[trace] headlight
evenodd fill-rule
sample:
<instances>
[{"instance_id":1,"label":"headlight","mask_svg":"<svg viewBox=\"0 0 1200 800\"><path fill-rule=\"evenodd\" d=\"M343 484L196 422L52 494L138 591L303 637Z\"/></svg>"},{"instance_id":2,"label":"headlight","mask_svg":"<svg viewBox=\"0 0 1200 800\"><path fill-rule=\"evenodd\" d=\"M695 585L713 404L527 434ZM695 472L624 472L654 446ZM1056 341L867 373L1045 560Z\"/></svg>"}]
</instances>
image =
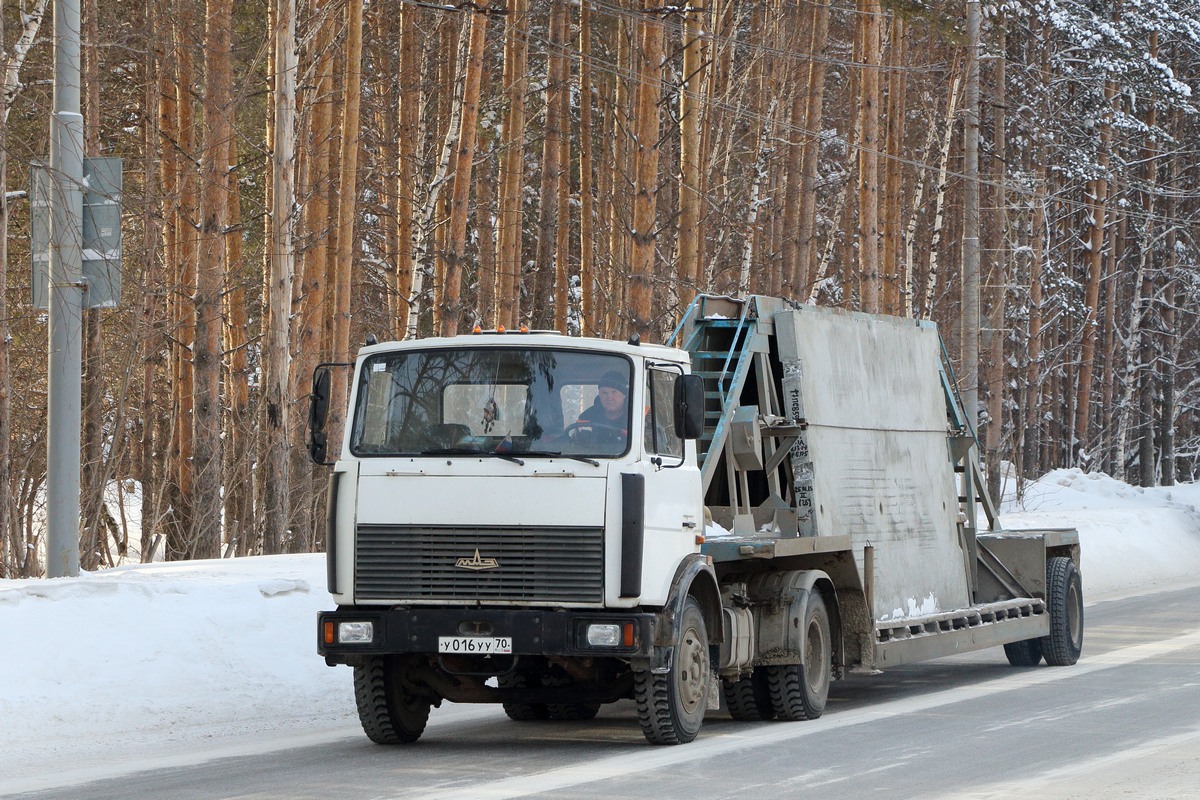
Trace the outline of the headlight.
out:
<instances>
[{"instance_id":1,"label":"headlight","mask_svg":"<svg viewBox=\"0 0 1200 800\"><path fill-rule=\"evenodd\" d=\"M360 622L338 622L338 642L344 644L351 644L372 643L374 634L373 622L367 621Z\"/></svg>"},{"instance_id":2,"label":"headlight","mask_svg":"<svg viewBox=\"0 0 1200 800\"><path fill-rule=\"evenodd\" d=\"M602 623L588 624L586 636L588 646L597 646L614 647L619 645L621 641L621 628L620 624Z\"/></svg>"}]
</instances>

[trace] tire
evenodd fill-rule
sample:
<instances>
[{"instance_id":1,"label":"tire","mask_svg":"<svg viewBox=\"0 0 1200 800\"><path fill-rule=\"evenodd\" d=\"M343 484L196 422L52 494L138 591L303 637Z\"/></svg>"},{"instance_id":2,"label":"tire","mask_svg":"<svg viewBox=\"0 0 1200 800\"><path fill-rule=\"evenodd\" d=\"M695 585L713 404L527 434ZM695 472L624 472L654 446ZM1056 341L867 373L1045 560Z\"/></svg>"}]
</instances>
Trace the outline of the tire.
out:
<instances>
[{"instance_id":1,"label":"tire","mask_svg":"<svg viewBox=\"0 0 1200 800\"><path fill-rule=\"evenodd\" d=\"M601 704L597 703L550 703L545 705L546 712L549 719L561 721L584 721L592 719L597 715ZM571 681L566 675L556 669L555 671L543 678L541 685L555 687L568 685Z\"/></svg>"},{"instance_id":2,"label":"tire","mask_svg":"<svg viewBox=\"0 0 1200 800\"><path fill-rule=\"evenodd\" d=\"M1038 665L1042 660L1043 655L1041 639L1037 638L1004 644L1005 655L1012 666L1023 667L1033 667Z\"/></svg>"},{"instance_id":3,"label":"tire","mask_svg":"<svg viewBox=\"0 0 1200 800\"><path fill-rule=\"evenodd\" d=\"M596 717L601 705L597 703L574 703L570 704L547 704L548 719L562 721L587 721Z\"/></svg>"},{"instance_id":4,"label":"tire","mask_svg":"<svg viewBox=\"0 0 1200 800\"><path fill-rule=\"evenodd\" d=\"M731 717L735 720L744 721L761 721L773 719L775 715L770 692L767 673L765 667L757 667L750 676L744 677L735 682L724 682L723 687L724 698Z\"/></svg>"},{"instance_id":5,"label":"tire","mask_svg":"<svg viewBox=\"0 0 1200 800\"><path fill-rule=\"evenodd\" d=\"M711 672L708 636L701 608L695 599L689 596L686 601L676 629L670 668L666 674L655 674L648 671L636 671L634 691L639 720L646 738L651 744L666 745L682 744L693 741L699 733L707 707L707 695Z\"/></svg>"},{"instance_id":6,"label":"tire","mask_svg":"<svg viewBox=\"0 0 1200 800\"><path fill-rule=\"evenodd\" d=\"M507 702L502 704L506 715L512 720L522 722L545 720L549 717L547 705L539 703L519 703ZM530 676L518 673L497 676L497 685L501 688L523 688L532 685Z\"/></svg>"},{"instance_id":7,"label":"tire","mask_svg":"<svg viewBox=\"0 0 1200 800\"><path fill-rule=\"evenodd\" d=\"M828 611L818 591L810 590L804 613L804 623L806 631L804 651L801 664L775 665L766 667L771 700L775 716L784 721L810 720L820 718L827 702L832 673L832 644Z\"/></svg>"},{"instance_id":8,"label":"tire","mask_svg":"<svg viewBox=\"0 0 1200 800\"><path fill-rule=\"evenodd\" d=\"M1084 623L1083 597L1081 575L1073 560L1066 557L1053 557L1047 561L1047 603L1049 607L1050 623L1050 634L1040 638L1039 642L1047 664L1051 666L1070 666L1077 662L1082 650Z\"/></svg>"},{"instance_id":9,"label":"tire","mask_svg":"<svg viewBox=\"0 0 1200 800\"><path fill-rule=\"evenodd\" d=\"M354 667L354 690L360 721L366 735L376 744L389 745L413 743L419 739L425 729L432 703L429 697L410 692L403 687L401 679L405 665L400 659L383 656L365 657L363 665Z\"/></svg>"}]
</instances>

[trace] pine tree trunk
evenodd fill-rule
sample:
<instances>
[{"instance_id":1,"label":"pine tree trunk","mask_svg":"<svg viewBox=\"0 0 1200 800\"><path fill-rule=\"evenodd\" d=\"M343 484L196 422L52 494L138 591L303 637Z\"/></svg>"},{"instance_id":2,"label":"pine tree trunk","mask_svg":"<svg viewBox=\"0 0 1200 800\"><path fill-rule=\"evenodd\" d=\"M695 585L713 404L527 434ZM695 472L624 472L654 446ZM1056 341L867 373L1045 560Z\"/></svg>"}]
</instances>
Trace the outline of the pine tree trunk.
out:
<instances>
[{"instance_id":1,"label":"pine tree trunk","mask_svg":"<svg viewBox=\"0 0 1200 800\"><path fill-rule=\"evenodd\" d=\"M419 146L420 88L420 75L418 70L419 36L416 20L419 10L413 5L404 5L399 10L401 17L400 40L400 64L398 106L397 232L396 279L393 295L396 299L393 317L393 336L399 340L408 331L413 283L413 233L415 180Z\"/></svg>"},{"instance_id":2,"label":"pine tree trunk","mask_svg":"<svg viewBox=\"0 0 1200 800\"><path fill-rule=\"evenodd\" d=\"M1175 386L1179 349L1183 338L1177 329L1176 314L1176 294L1178 259L1179 254L1176 249L1177 233L1177 224L1171 222L1165 233L1163 246L1165 255L1162 324L1163 335L1167 338L1166 352L1162 368L1161 439L1161 459L1162 467L1161 484L1168 487L1176 485L1176 415ZM1179 167L1179 155L1173 155L1166 163L1167 175L1164 190L1166 195L1164 216L1169 220L1176 220L1179 206L1176 190ZM1177 110L1172 115L1172 129L1177 127L1180 114Z\"/></svg>"},{"instance_id":3,"label":"pine tree trunk","mask_svg":"<svg viewBox=\"0 0 1200 800\"><path fill-rule=\"evenodd\" d=\"M638 19L638 60L633 127L635 134L635 180L633 208L633 221L630 238L630 328L647 341L651 330L658 167L658 143L660 128L659 101L661 94L662 27L649 13L648 4Z\"/></svg>"},{"instance_id":4,"label":"pine tree trunk","mask_svg":"<svg viewBox=\"0 0 1200 800\"><path fill-rule=\"evenodd\" d=\"M1118 210L1117 236L1107 252L1107 274L1110 278L1104 281L1104 315L1101 330L1104 371L1101 380L1101 413L1106 422L1100 426L1099 456L1102 460L1102 469L1108 474L1120 479L1124 479L1124 466L1118 471L1115 465L1115 440L1113 416L1120 418L1121 409L1114 409L1114 396L1117 378L1117 323L1118 293L1122 283L1119 274L1120 251L1126 238L1128 215ZM1140 280L1132 284L1134 295L1139 291ZM1114 191L1114 195L1120 195L1121 191Z\"/></svg>"},{"instance_id":5,"label":"pine tree trunk","mask_svg":"<svg viewBox=\"0 0 1200 800\"><path fill-rule=\"evenodd\" d=\"M107 471L102 452L103 401L105 386L103 365L104 351L100 308L84 308L83 324L81 471L81 515L80 568L90 572L102 565L111 565L111 556L105 544L106 530L102 523L103 494ZM101 114L99 68L96 43L99 39L96 8L96 0L85 0L81 5L82 26L81 69L84 127L84 154L98 154L101 150L99 130Z\"/></svg>"},{"instance_id":6,"label":"pine tree trunk","mask_svg":"<svg viewBox=\"0 0 1200 800\"><path fill-rule=\"evenodd\" d=\"M528 86L526 66L528 50L528 0L512 0L506 20L505 39L504 76L508 107L500 145L502 156L499 173L500 202L496 325L514 328L520 315L520 278L522 267L522 235L526 109L525 105Z\"/></svg>"},{"instance_id":7,"label":"pine tree trunk","mask_svg":"<svg viewBox=\"0 0 1200 800\"><path fill-rule=\"evenodd\" d=\"M596 283L598 276L596 272L595 186L593 175L593 152L594 132L592 127L593 89L591 74L591 17L589 3L579 3L579 53L578 68L579 108L579 162L581 214L579 232L580 288L579 330L582 335L595 335Z\"/></svg>"},{"instance_id":8,"label":"pine tree trunk","mask_svg":"<svg viewBox=\"0 0 1200 800\"><path fill-rule=\"evenodd\" d=\"M1091 218L1085 289L1085 317L1080 350L1080 369L1078 375L1073 449L1084 454L1090 445L1090 402L1093 378L1103 251L1108 184L1109 146L1112 130L1111 113L1106 110L1101 124L1097 166L1101 176L1089 183L1088 207ZM1117 86L1114 81L1107 81L1105 87L1105 109L1110 109Z\"/></svg>"},{"instance_id":9,"label":"pine tree trunk","mask_svg":"<svg viewBox=\"0 0 1200 800\"><path fill-rule=\"evenodd\" d=\"M987 390L987 423L984 431L986 468L989 494L998 502L1001 496L1001 441L1004 428L1004 410L1006 314L1008 275L1008 225L1006 187L1007 173L1007 104L1005 59L995 60L991 92L993 113L991 174L992 194L990 235L992 246L988 255L986 325L981 337L987 356L983 383ZM998 53L1006 52L1006 29L1003 17L993 21Z\"/></svg>"},{"instance_id":10,"label":"pine tree trunk","mask_svg":"<svg viewBox=\"0 0 1200 800\"><path fill-rule=\"evenodd\" d=\"M192 536L194 455L193 450L193 371L196 318L193 298L195 293L198 217L196 198L199 193L195 164L195 122L193 92L194 73L191 46L197 39L193 17L187 4L177 4L173 18L173 50L176 60L176 79L173 86L175 118L172 130L178 146L173 154L175 180L173 198L174 258L167 262L176 269L172 290L175 349L172 355L174 396L171 423L173 430L171 496L167 505L173 511L167 538L167 559L172 560L193 557L195 550Z\"/></svg>"},{"instance_id":11,"label":"pine tree trunk","mask_svg":"<svg viewBox=\"0 0 1200 800\"><path fill-rule=\"evenodd\" d=\"M531 320L535 328L547 328L555 312L551 308L557 270L554 260L559 220L557 183L565 166L561 163L561 141L565 135L561 98L568 89L563 77L566 62L563 52L566 41L567 8L565 0L550 0L549 35L547 45L547 75L544 95L546 108L539 196L538 234L535 251Z\"/></svg>"},{"instance_id":12,"label":"pine tree trunk","mask_svg":"<svg viewBox=\"0 0 1200 800\"><path fill-rule=\"evenodd\" d=\"M606 269L606 285L604 291L606 306L604 336L618 336L628 330L626 323L632 313L627 302L631 271L631 248L629 232L632 227L631 206L629 199L635 190L634 142L630 133L635 122L630 106L630 84L637 68L637 51L636 0L622 0L622 7L634 10L633 16L623 16L615 24L617 69L613 77L612 132L609 140L611 145L610 192L608 200L609 238L609 259Z\"/></svg>"},{"instance_id":13,"label":"pine tree trunk","mask_svg":"<svg viewBox=\"0 0 1200 800\"><path fill-rule=\"evenodd\" d=\"M232 279L224 297L225 335L224 346L229 358L226 375L228 402L225 427L224 516L230 531L236 538L236 555L247 555L254 551L255 528L253 517L253 426L250 417L248 351L251 345L247 318L243 264L241 198L238 169L230 169L226 178L229 201L229 225L225 239L226 259ZM229 164L239 164L236 137L229 140Z\"/></svg>"},{"instance_id":14,"label":"pine tree trunk","mask_svg":"<svg viewBox=\"0 0 1200 800\"><path fill-rule=\"evenodd\" d=\"M273 124L270 169L272 187L269 246L270 250L264 348L263 415L263 459L261 481L263 507L261 512L263 549L265 553L279 553L289 550L288 530L292 515L289 440L291 432L289 379L290 331L295 253L292 209L295 202L294 180L297 64L296 43L296 10L293 0L274 0ZM318 330L311 319L305 319L301 328L301 347L296 366L310 369L297 375L297 396L307 379L317 353ZM310 305L307 310L315 317L321 310ZM308 535L306 530L298 530L301 537ZM321 281L320 273L309 277ZM304 350L305 342L310 343L311 350Z\"/></svg>"},{"instance_id":15,"label":"pine tree trunk","mask_svg":"<svg viewBox=\"0 0 1200 800\"><path fill-rule=\"evenodd\" d=\"M339 191L336 259L331 281L333 293L332 353L336 361L347 362L353 357L350 348L351 295L356 246L355 221L357 210L357 181L360 128L362 54L363 0L346 0L345 10L346 28L341 147L339 166ZM347 381L334 381L330 401L330 431L338 438L331 438L332 442L340 443L347 399Z\"/></svg>"},{"instance_id":16,"label":"pine tree trunk","mask_svg":"<svg viewBox=\"0 0 1200 800\"><path fill-rule=\"evenodd\" d=\"M703 188L701 184L701 139L700 116L702 109L701 89L705 86L705 64L703 59L702 22L702 9L684 9L682 70L684 79L680 88L679 111L680 165L677 291L681 306L687 303L696 291L701 271L701 242L700 219Z\"/></svg>"},{"instance_id":17,"label":"pine tree trunk","mask_svg":"<svg viewBox=\"0 0 1200 800\"><path fill-rule=\"evenodd\" d=\"M440 335L456 336L461 313L461 286L463 277L462 262L465 252L469 200L476 140L480 87L487 18L484 13L476 12L471 15L469 28L463 32L468 38L462 101L454 160L450 218L446 249L442 254L443 290L442 294Z\"/></svg>"},{"instance_id":18,"label":"pine tree trunk","mask_svg":"<svg viewBox=\"0 0 1200 800\"><path fill-rule=\"evenodd\" d=\"M203 186L201 213L201 248L195 295L196 332L193 347L194 383L194 449L193 556L213 559L221 555L222 529L222 404L220 390L222 358L222 296L226 275L226 229L228 225L228 157L233 128L231 53L232 0L208 0L206 7L203 153L202 158Z\"/></svg>"},{"instance_id":19,"label":"pine tree trunk","mask_svg":"<svg viewBox=\"0 0 1200 800\"><path fill-rule=\"evenodd\" d=\"M879 108L880 102L879 67L882 63L880 28L881 7L878 0L857 0L858 23L863 66L859 71L859 137L857 141L858 153L858 222L859 272L862 308L869 313L878 313L880 309L880 292L879 171Z\"/></svg>"},{"instance_id":20,"label":"pine tree trunk","mask_svg":"<svg viewBox=\"0 0 1200 800\"><path fill-rule=\"evenodd\" d=\"M818 167L821 153L821 136L824 123L823 109L826 84L826 67L829 42L828 34L830 11L830 3L826 0L817 0L814 7L812 42L810 49L814 58L809 68L808 95L805 113L805 125L810 134L805 144L801 181L797 261L795 280L803 298L811 295L816 291L817 245L815 233Z\"/></svg>"},{"instance_id":21,"label":"pine tree trunk","mask_svg":"<svg viewBox=\"0 0 1200 800\"><path fill-rule=\"evenodd\" d=\"M881 234L882 312L889 314L903 314L908 303L909 288L901 273L901 218L904 205L902 187L904 161L906 157L905 143L907 82L905 69L907 34L904 18L894 14L891 20L890 43L890 61L891 69L888 80L888 107L885 151L887 156L884 166L883 221Z\"/></svg>"}]
</instances>

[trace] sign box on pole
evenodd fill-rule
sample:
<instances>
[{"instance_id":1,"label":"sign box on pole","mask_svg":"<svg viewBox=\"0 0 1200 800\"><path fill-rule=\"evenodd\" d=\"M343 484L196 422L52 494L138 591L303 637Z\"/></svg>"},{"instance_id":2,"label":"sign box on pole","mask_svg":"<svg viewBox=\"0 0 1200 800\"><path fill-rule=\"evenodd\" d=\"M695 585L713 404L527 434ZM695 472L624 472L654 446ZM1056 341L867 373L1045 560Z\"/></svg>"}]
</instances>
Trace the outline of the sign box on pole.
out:
<instances>
[{"instance_id":1,"label":"sign box on pole","mask_svg":"<svg viewBox=\"0 0 1200 800\"><path fill-rule=\"evenodd\" d=\"M82 273L88 289L84 293L84 306L90 308L116 308L119 304L121 289L121 227L122 158L117 157L83 158L84 181L82 235ZM49 309L50 208L50 193L54 187L52 175L44 163L31 166L31 209L32 299L34 308Z\"/></svg>"}]
</instances>

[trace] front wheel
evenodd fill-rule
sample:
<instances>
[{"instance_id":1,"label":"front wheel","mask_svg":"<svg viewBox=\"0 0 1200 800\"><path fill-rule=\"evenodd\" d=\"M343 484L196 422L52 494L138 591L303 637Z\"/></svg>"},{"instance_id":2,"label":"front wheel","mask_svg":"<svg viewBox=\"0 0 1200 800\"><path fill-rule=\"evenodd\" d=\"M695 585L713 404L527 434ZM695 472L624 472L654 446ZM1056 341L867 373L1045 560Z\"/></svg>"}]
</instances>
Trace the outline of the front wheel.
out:
<instances>
[{"instance_id":1,"label":"front wheel","mask_svg":"<svg viewBox=\"0 0 1200 800\"><path fill-rule=\"evenodd\" d=\"M364 657L362 665L354 667L354 686L356 703L363 730L373 742L383 745L417 742L425 729L432 703L431 699L408 688L403 678L408 665L400 658L383 656Z\"/></svg>"},{"instance_id":2,"label":"front wheel","mask_svg":"<svg viewBox=\"0 0 1200 800\"><path fill-rule=\"evenodd\" d=\"M1047 601L1050 617L1050 633L1039 641L1048 666L1068 666L1076 663L1082 650L1084 623L1083 598L1081 576L1073 560L1067 557L1053 557L1047 561Z\"/></svg>"},{"instance_id":3,"label":"front wheel","mask_svg":"<svg viewBox=\"0 0 1200 800\"><path fill-rule=\"evenodd\" d=\"M646 671L635 672L635 696L639 720L646 738L653 744L681 744L693 741L699 733L707 707L707 694L711 671L708 637L701 608L696 600L689 596L677 624L670 669L666 674L656 674Z\"/></svg>"}]
</instances>

